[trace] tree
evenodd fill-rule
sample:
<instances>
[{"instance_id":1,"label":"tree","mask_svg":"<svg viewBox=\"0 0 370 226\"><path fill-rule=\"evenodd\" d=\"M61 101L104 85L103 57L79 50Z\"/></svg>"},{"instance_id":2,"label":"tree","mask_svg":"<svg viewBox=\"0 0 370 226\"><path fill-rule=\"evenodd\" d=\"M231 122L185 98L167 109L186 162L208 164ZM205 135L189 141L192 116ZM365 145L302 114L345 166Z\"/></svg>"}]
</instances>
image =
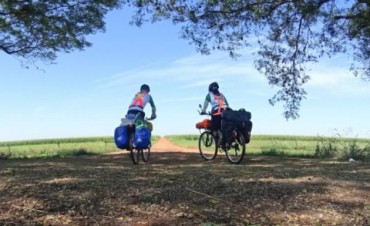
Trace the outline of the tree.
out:
<instances>
[{"instance_id":1,"label":"tree","mask_svg":"<svg viewBox=\"0 0 370 226\"><path fill-rule=\"evenodd\" d=\"M338 53L345 53L353 56L354 60L351 68L356 76L361 75L365 80L370 80L370 0L348 0L344 1L326 0L211 0L200 1L180 0L137 0L131 2L136 9L132 23L139 26L148 21L154 22L167 19L182 25L182 38L190 40L202 54L209 54L213 49L228 51L231 57L237 57L239 48L250 45L250 37L257 37L260 50L258 51L259 57L255 62L256 68L267 77L269 84L279 88L278 92L269 100L272 105L280 101L284 103L284 117L294 119L300 117L298 113L301 101L305 98L306 94L303 86L310 78L306 71L305 65L309 62L314 62L324 55L331 56Z\"/></svg>"},{"instance_id":2,"label":"tree","mask_svg":"<svg viewBox=\"0 0 370 226\"><path fill-rule=\"evenodd\" d=\"M346 0L342 1L328 0L205 0L201 1L187 0L23 0L16 1L10 0L1 0L0 5L0 50L6 53L30 59L55 59L57 52L63 51L67 52L77 49L84 49L92 44L86 40L86 36L100 30L104 30L104 15L110 10L124 6L129 6L135 8L132 23L139 26L148 21L154 22L162 20L170 20L182 26L182 38L187 39L203 54L210 54L212 50L223 50L229 52L231 57L238 57L238 52L241 48L251 45L250 41L257 37L259 48L259 57L255 62L256 68L267 77L269 84L278 88L277 93L269 100L272 105L278 102L284 102L284 115L287 119L300 117L298 113L301 101L305 98L306 94L303 86L309 79L305 66L310 62L314 62L325 55L330 56L339 53L345 53L353 56L354 60L351 68L356 76L360 76L366 80L370 80L370 0Z\"/></svg>"},{"instance_id":3,"label":"tree","mask_svg":"<svg viewBox=\"0 0 370 226\"><path fill-rule=\"evenodd\" d=\"M56 53L62 51L69 52L75 49L81 50L92 45L86 39L86 35L95 33L97 31L104 30L105 24L103 20L105 14L110 10L119 6L118 0L16 0L2 0L0 3L0 50L8 54L32 60L32 59L53 60L56 58Z\"/></svg>"}]
</instances>

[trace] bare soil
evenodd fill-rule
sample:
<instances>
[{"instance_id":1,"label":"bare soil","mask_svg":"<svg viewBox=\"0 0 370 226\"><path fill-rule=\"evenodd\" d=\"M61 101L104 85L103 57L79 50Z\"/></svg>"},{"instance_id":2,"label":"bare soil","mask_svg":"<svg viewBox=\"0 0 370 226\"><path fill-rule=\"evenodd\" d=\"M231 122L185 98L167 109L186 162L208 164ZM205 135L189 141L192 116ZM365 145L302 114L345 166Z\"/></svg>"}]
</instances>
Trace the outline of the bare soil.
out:
<instances>
[{"instance_id":1,"label":"bare soil","mask_svg":"<svg viewBox=\"0 0 370 226\"><path fill-rule=\"evenodd\" d=\"M107 155L97 156L84 156L68 158L17 160L0 160L0 225L222 225L370 225L370 164L358 162L340 162L314 159L269 157L265 156L249 156L240 166L228 163L225 156L220 155L213 161L204 161L196 150L181 148L162 138L152 147L152 154L149 162L133 165L127 151L121 151Z\"/></svg>"}]
</instances>

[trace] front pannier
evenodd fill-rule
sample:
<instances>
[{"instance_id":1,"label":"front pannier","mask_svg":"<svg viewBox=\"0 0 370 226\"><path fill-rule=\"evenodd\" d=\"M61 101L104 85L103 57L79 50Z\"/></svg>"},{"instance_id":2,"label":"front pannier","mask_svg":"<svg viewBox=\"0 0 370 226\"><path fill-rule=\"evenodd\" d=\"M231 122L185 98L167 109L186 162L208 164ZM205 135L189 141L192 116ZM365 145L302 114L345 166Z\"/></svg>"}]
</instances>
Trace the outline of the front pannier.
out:
<instances>
[{"instance_id":1,"label":"front pannier","mask_svg":"<svg viewBox=\"0 0 370 226\"><path fill-rule=\"evenodd\" d=\"M196 123L196 128L199 129L209 129L211 126L211 120L207 119L204 119L203 121Z\"/></svg>"}]
</instances>

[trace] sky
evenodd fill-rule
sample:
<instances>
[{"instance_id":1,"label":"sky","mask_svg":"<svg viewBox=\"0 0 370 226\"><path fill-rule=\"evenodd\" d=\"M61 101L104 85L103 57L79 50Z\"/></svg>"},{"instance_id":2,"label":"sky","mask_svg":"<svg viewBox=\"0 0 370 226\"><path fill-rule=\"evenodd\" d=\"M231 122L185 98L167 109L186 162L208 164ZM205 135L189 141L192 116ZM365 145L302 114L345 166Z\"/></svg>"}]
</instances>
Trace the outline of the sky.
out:
<instances>
[{"instance_id":1,"label":"sky","mask_svg":"<svg viewBox=\"0 0 370 226\"><path fill-rule=\"evenodd\" d=\"M255 53L256 49L250 48L241 50L242 56L236 60L230 58L227 52L215 52L206 56L199 54L187 40L180 39L180 28L169 22L143 24L141 28L129 25L130 16L123 10L109 12L106 18L106 31L88 36L88 40L94 45L84 50L59 54L55 64L40 62L26 69L18 59L0 52L0 141L79 137L113 136L114 130L123 118L134 95L144 82L151 87L151 93L157 108L157 119L153 121L153 135L200 134L194 125L206 117L198 115L198 105L203 103L210 83L215 81L219 83L221 92L225 95L232 109L244 108L252 113L253 130L251 134L271 135L341 136L345 137L370 138L370 84L354 76L349 70L350 57L341 55L328 59L322 59L317 63L307 66L311 79L304 87L308 93L305 100L301 101L300 116L297 120L286 120L283 115L283 102L273 106L267 101L276 93L277 89L268 85L267 79L254 68ZM148 105L145 110L149 116L152 110Z\"/></svg>"}]
</instances>

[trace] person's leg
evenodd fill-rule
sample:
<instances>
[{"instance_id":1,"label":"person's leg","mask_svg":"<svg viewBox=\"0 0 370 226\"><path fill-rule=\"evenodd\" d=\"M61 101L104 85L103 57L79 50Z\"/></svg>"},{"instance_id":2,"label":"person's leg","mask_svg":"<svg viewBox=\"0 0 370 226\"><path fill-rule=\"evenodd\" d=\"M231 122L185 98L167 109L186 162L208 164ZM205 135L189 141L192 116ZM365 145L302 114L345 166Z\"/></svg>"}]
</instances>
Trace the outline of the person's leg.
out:
<instances>
[{"instance_id":1,"label":"person's leg","mask_svg":"<svg viewBox=\"0 0 370 226\"><path fill-rule=\"evenodd\" d=\"M221 130L221 115L212 115L211 122L212 120L211 130L213 134L216 138L218 142L218 144L220 144L221 138L222 137Z\"/></svg>"}]
</instances>

